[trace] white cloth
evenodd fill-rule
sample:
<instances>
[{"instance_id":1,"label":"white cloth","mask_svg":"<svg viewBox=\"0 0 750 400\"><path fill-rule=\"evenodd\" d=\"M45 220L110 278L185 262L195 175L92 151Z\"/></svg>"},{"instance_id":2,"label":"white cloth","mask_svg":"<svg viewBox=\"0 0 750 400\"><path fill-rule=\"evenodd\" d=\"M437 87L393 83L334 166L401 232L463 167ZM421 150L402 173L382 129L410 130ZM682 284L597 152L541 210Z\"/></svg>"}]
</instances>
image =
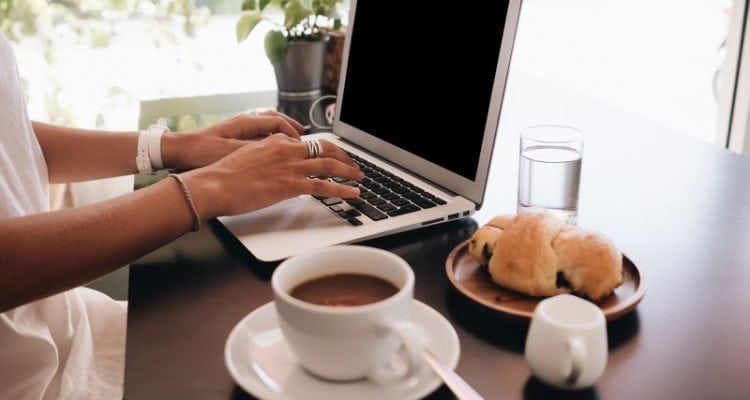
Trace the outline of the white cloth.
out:
<instances>
[{"instance_id":1,"label":"white cloth","mask_svg":"<svg viewBox=\"0 0 750 400\"><path fill-rule=\"evenodd\" d=\"M0 399L122 399L126 315L126 305L91 289L78 288L21 306L0 314ZM0 220L47 211L48 176L46 163L27 114L13 52L5 36L0 31Z\"/></svg>"}]
</instances>

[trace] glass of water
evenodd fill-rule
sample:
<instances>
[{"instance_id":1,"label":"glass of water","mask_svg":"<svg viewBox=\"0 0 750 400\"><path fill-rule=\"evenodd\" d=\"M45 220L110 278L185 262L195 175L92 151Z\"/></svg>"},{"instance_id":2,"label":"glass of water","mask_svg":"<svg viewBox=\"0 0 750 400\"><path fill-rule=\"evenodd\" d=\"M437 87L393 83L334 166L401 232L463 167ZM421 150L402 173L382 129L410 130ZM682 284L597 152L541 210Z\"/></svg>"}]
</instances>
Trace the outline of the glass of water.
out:
<instances>
[{"instance_id":1,"label":"glass of water","mask_svg":"<svg viewBox=\"0 0 750 400\"><path fill-rule=\"evenodd\" d=\"M557 125L538 125L525 128L520 135L518 211L528 208L543 207L566 223L573 225L577 224L579 191L583 151L583 133L575 128Z\"/></svg>"}]
</instances>

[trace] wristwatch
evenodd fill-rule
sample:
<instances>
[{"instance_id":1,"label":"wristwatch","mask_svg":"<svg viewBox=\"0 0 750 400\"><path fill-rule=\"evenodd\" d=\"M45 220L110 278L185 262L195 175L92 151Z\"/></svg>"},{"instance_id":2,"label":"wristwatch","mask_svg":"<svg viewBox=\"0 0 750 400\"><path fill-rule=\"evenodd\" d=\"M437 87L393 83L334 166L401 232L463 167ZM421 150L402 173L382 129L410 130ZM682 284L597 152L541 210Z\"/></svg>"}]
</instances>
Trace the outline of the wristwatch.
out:
<instances>
[{"instance_id":1,"label":"wristwatch","mask_svg":"<svg viewBox=\"0 0 750 400\"><path fill-rule=\"evenodd\" d=\"M136 161L138 172L144 174L154 174L154 172L164 168L161 151L161 139L163 134L169 131L164 118L159 118L156 123L149 126L148 129L144 130L139 133Z\"/></svg>"}]
</instances>

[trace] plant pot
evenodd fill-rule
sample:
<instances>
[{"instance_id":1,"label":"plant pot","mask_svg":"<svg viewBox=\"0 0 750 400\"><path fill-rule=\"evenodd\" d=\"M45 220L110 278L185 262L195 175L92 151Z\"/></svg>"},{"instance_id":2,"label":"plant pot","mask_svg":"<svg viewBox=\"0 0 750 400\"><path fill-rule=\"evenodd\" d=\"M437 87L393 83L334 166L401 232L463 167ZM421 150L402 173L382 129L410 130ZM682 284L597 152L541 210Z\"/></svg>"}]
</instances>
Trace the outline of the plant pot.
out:
<instances>
[{"instance_id":1,"label":"plant pot","mask_svg":"<svg viewBox=\"0 0 750 400\"><path fill-rule=\"evenodd\" d=\"M292 99L303 98L312 98L320 96L323 78L324 64L328 37L320 40L310 41L297 40L288 43L285 55L280 62L273 64L278 89L280 98L288 98Z\"/></svg>"}]
</instances>

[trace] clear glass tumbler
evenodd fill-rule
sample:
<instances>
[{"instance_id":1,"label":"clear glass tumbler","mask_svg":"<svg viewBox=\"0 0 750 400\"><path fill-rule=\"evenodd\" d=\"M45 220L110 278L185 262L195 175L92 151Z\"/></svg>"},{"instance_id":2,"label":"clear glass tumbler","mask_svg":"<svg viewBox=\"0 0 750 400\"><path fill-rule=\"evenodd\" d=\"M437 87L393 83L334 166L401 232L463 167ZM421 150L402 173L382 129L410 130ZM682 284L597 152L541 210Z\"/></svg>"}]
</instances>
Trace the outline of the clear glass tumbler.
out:
<instances>
[{"instance_id":1,"label":"clear glass tumbler","mask_svg":"<svg viewBox=\"0 0 750 400\"><path fill-rule=\"evenodd\" d=\"M573 225L577 224L579 191L583 154L583 133L575 128L557 125L538 125L525 128L520 135L518 211L528 208L545 208L566 223Z\"/></svg>"}]
</instances>

